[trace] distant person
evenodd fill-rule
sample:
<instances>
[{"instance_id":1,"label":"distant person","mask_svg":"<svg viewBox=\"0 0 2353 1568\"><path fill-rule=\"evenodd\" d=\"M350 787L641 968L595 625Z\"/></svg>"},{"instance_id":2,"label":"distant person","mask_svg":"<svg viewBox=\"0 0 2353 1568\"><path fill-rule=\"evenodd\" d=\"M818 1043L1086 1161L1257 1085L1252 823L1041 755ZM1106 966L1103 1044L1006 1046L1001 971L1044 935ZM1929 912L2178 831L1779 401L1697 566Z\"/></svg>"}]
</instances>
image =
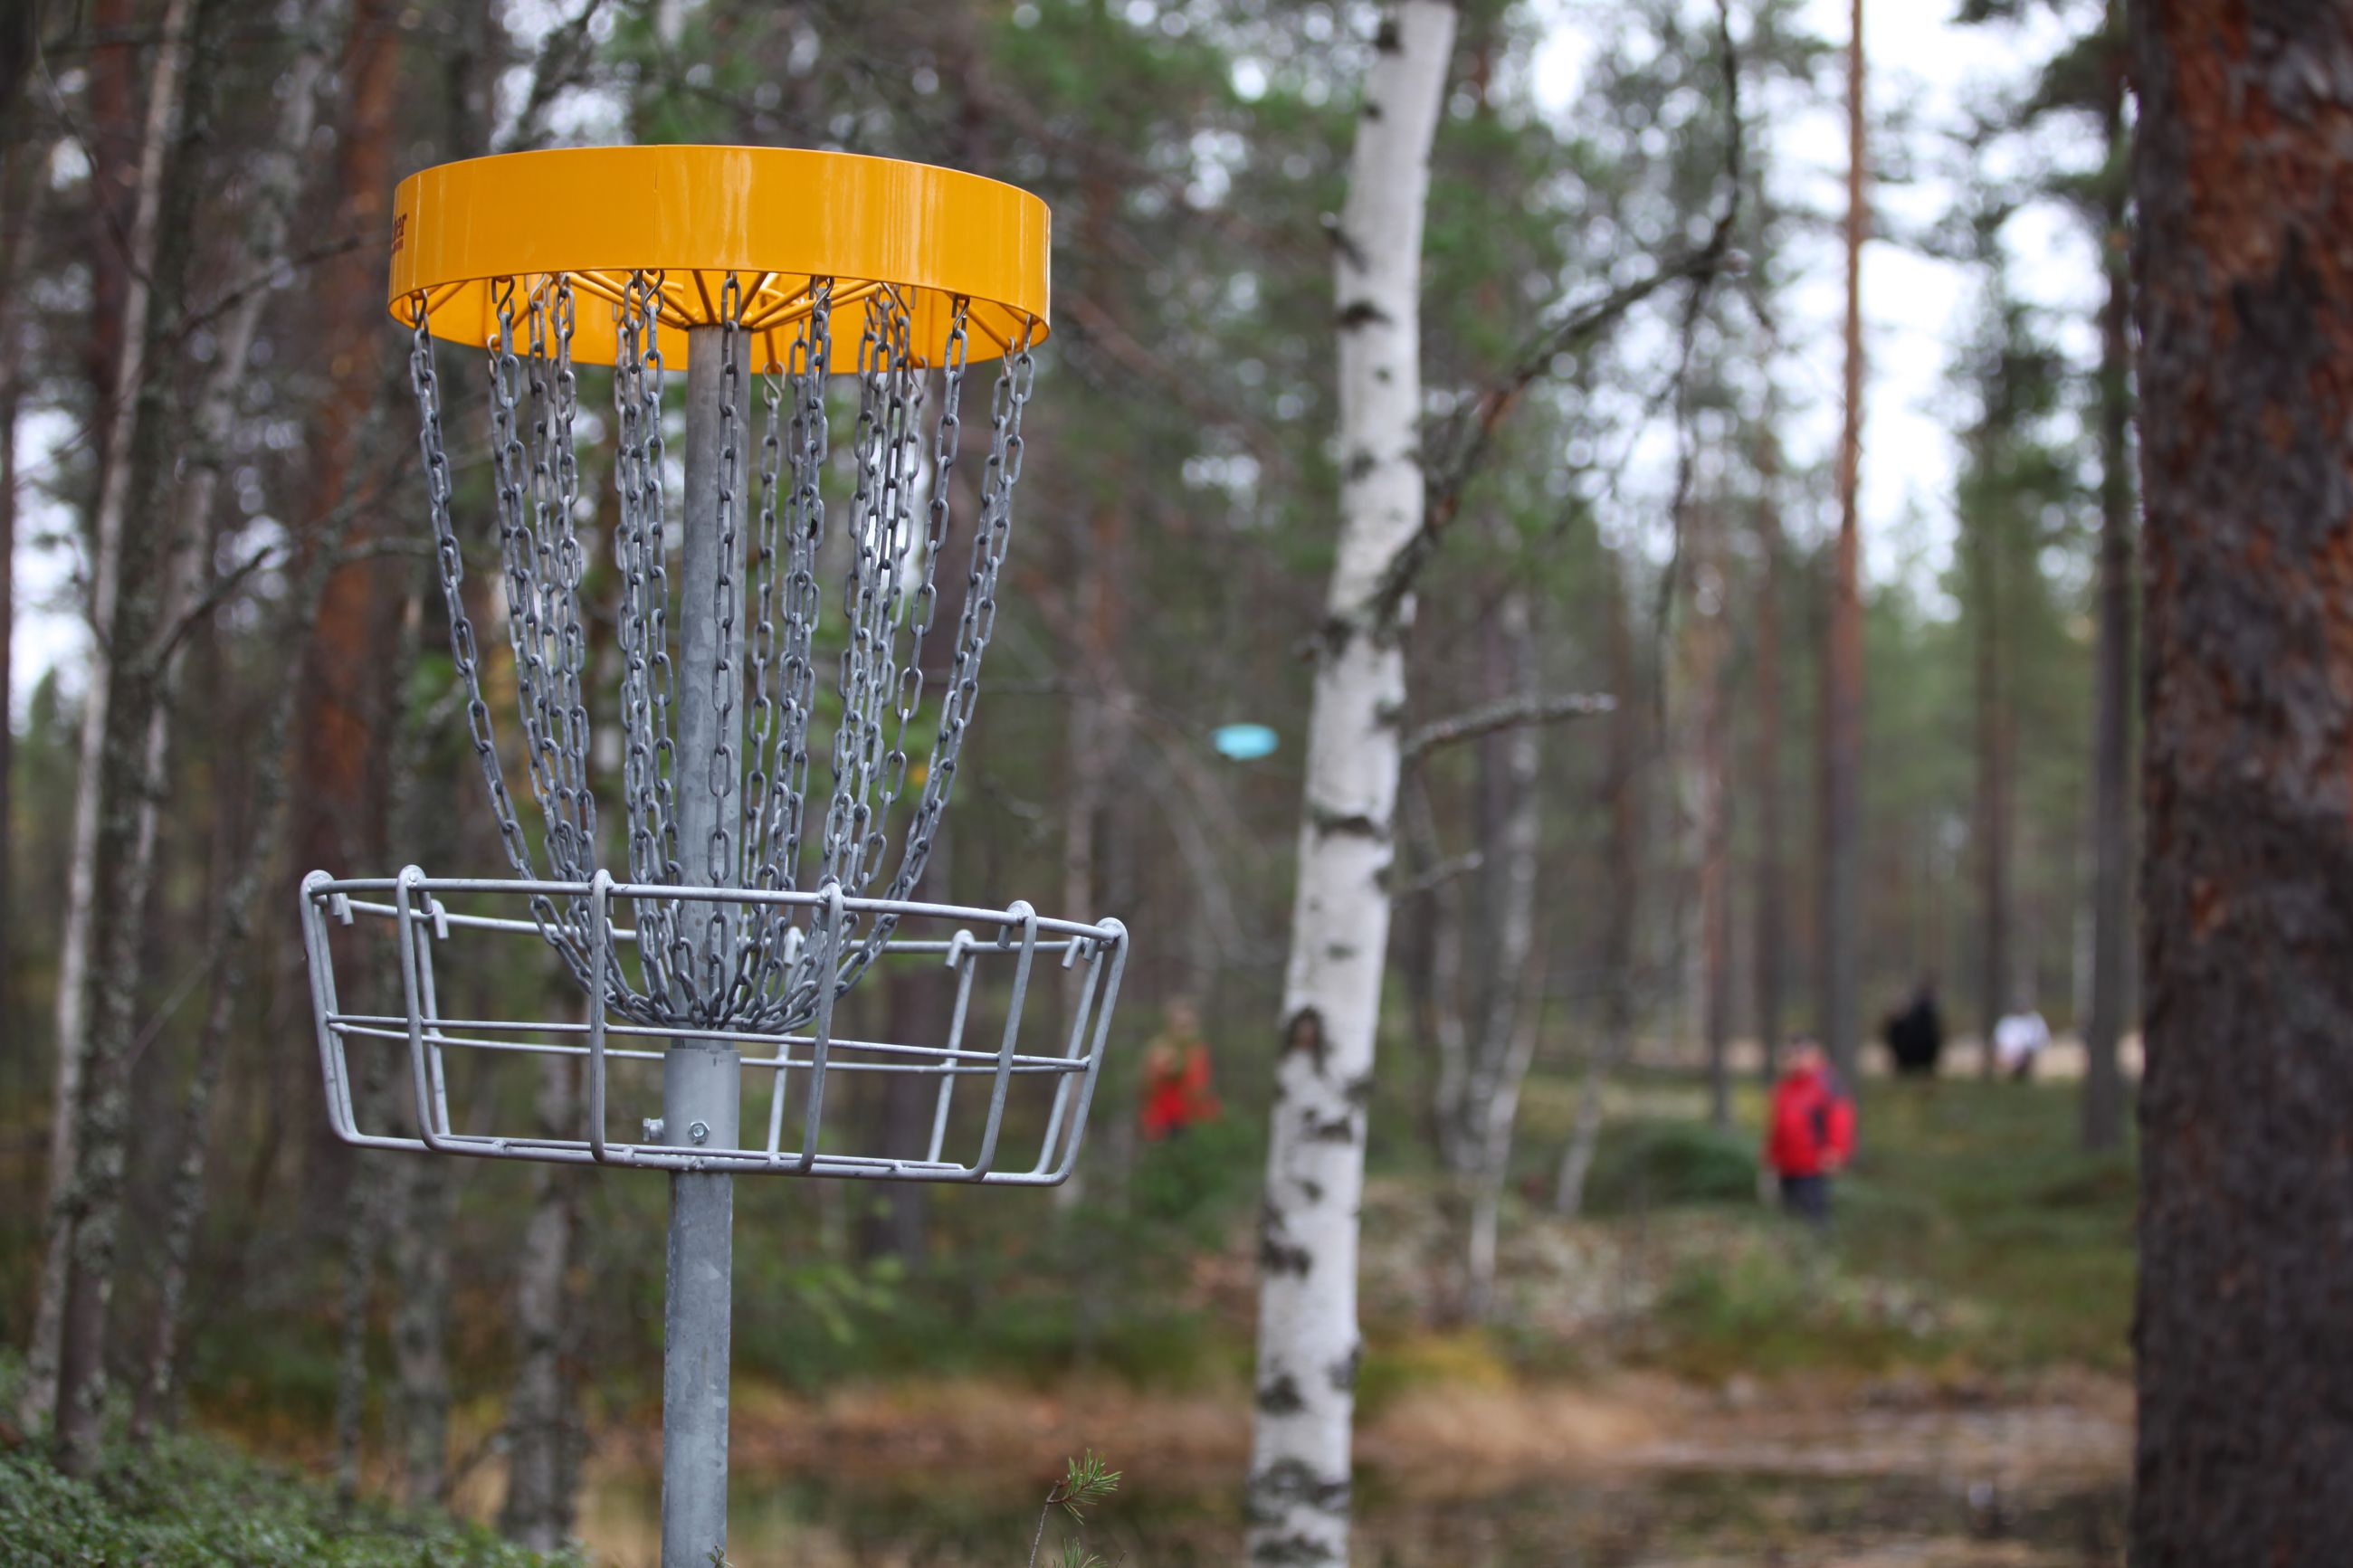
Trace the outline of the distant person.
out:
<instances>
[{"instance_id":1,"label":"distant person","mask_svg":"<svg viewBox=\"0 0 2353 1568\"><path fill-rule=\"evenodd\" d=\"M1897 1076L1936 1078L1944 1045L1944 1030L1933 977L1923 981L1906 1006L1888 1017L1883 1026L1884 1037Z\"/></svg>"},{"instance_id":2,"label":"distant person","mask_svg":"<svg viewBox=\"0 0 2353 1568\"><path fill-rule=\"evenodd\" d=\"M2038 1011L2030 1006L2009 1014L1997 1021L1993 1033L1993 1045L1998 1070L2014 1081L2027 1081L2032 1077L2038 1059L2052 1043L2048 1024Z\"/></svg>"},{"instance_id":3,"label":"distant person","mask_svg":"<svg viewBox=\"0 0 2353 1568\"><path fill-rule=\"evenodd\" d=\"M1164 1030L1146 1048L1139 1129L1147 1141L1159 1141L1218 1120L1222 1110L1212 1086L1210 1055L1201 1035L1198 1014L1190 1002L1177 1001L1169 1007Z\"/></svg>"},{"instance_id":4,"label":"distant person","mask_svg":"<svg viewBox=\"0 0 2353 1568\"><path fill-rule=\"evenodd\" d=\"M1832 1180L1845 1166L1854 1146L1855 1107L1815 1040L1802 1037L1793 1044L1785 1071L1775 1087L1770 1101L1763 1155L1764 1164L1778 1179L1782 1204L1788 1212L1818 1226L1829 1223Z\"/></svg>"}]
</instances>

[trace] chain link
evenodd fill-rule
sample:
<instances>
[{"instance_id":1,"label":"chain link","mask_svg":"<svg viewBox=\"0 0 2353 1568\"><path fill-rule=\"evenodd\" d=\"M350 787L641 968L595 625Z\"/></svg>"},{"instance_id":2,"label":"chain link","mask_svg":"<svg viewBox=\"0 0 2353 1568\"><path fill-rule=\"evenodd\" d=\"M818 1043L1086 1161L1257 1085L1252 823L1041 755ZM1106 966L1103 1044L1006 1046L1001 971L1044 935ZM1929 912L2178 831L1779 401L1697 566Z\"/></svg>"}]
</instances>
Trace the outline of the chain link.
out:
<instances>
[{"instance_id":1,"label":"chain link","mask_svg":"<svg viewBox=\"0 0 2353 1568\"><path fill-rule=\"evenodd\" d=\"M669 508L661 331L681 316L658 271L629 273L614 305L612 476L619 515L613 537L623 860L638 883L865 892L888 877L887 898L908 900L919 886L975 711L1023 457L1021 425L1036 371L1025 324L999 364L989 401L989 438L953 644L935 697L924 664L942 597L937 575L956 533L955 493L974 310L969 300L949 300L944 343L917 343L918 304L891 287L866 292L853 365L858 412L849 451L838 696L822 810L808 796L828 521L834 279L813 279L786 311L768 299L753 307L734 275L719 280L722 406L714 520L721 563L707 607L720 635L709 696L723 736L744 704L744 737L692 760L679 755L668 556L677 535ZM573 279L494 282L490 367L491 472L523 763L542 809L549 880L587 881L601 861L589 696L595 669L580 605L587 558L581 537ZM788 1030L808 1020L825 984L846 990L891 937L888 920L841 932L832 974L789 909L717 906L690 940L681 899L638 899L636 962L607 962L607 1004L636 1020ZM471 738L510 864L533 879L536 857L505 783L464 588L438 378L419 300L411 356L435 544ZM586 901L541 900L533 917L585 986L593 918ZM680 845L678 790L708 787L722 807L708 843ZM758 378L762 406L756 468L746 460L745 375ZM920 776L908 742L929 702L937 710ZM741 791L741 828L725 806Z\"/></svg>"}]
</instances>

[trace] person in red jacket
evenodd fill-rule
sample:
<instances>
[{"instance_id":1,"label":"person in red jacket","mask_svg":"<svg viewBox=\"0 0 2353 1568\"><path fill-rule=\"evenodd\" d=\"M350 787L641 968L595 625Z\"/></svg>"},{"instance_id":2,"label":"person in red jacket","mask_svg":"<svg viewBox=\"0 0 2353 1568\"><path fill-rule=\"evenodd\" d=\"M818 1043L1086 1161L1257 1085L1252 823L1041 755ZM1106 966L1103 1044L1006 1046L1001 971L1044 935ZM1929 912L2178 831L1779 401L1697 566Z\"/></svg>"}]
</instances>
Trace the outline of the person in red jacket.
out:
<instances>
[{"instance_id":1,"label":"person in red jacket","mask_svg":"<svg viewBox=\"0 0 2353 1568\"><path fill-rule=\"evenodd\" d=\"M1218 1120L1222 1111L1211 1084L1210 1054L1201 1037L1198 1015L1190 1003L1179 1000L1169 1006L1165 1032L1147 1047L1139 1118L1144 1139L1155 1142Z\"/></svg>"},{"instance_id":2,"label":"person in red jacket","mask_svg":"<svg viewBox=\"0 0 2353 1568\"><path fill-rule=\"evenodd\" d=\"M1855 1126L1854 1106L1815 1041L1803 1037L1794 1043L1784 1072L1772 1092L1763 1156L1765 1166L1778 1177L1784 1207L1815 1226L1826 1224L1830 1216L1831 1179L1845 1166L1853 1148Z\"/></svg>"}]
</instances>

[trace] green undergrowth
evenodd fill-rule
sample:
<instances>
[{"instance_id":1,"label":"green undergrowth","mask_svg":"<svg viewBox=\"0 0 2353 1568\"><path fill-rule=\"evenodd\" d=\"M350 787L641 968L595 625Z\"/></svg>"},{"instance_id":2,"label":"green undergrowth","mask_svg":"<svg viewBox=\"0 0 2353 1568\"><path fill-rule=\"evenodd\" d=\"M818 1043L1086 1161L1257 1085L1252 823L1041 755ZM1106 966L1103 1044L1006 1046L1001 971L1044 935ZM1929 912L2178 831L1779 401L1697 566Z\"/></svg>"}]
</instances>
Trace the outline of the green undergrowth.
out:
<instances>
[{"instance_id":1,"label":"green undergrowth","mask_svg":"<svg viewBox=\"0 0 2353 1568\"><path fill-rule=\"evenodd\" d=\"M327 1486L249 1458L216 1439L174 1436L137 1452L121 1444L110 1449L100 1473L87 1481L69 1480L57 1471L37 1442L0 1453L0 1545L11 1568L575 1568L584 1560L571 1555L545 1556L506 1543L484 1529L437 1512L406 1510L365 1501L343 1506Z\"/></svg>"},{"instance_id":2,"label":"green undergrowth","mask_svg":"<svg viewBox=\"0 0 2353 1568\"><path fill-rule=\"evenodd\" d=\"M1640 1359L1691 1376L1772 1375L1822 1370L1874 1373L1911 1367L1961 1376L2023 1374L2066 1365L2115 1373L2128 1366L2137 1180L2130 1152L2086 1154L2076 1144L2076 1086L1872 1081L1862 1092L1861 1153L1838 1187L1836 1224L1818 1237L1756 1201L1753 1147L1762 1100L1751 1093L1741 1130L1730 1134L1632 1120L1607 1133L1595 1173L1598 1216L1618 1230L1646 1224L1669 1234L1697 1214L1713 1213L1702 1242L1679 1248L1638 1337Z\"/></svg>"}]
</instances>

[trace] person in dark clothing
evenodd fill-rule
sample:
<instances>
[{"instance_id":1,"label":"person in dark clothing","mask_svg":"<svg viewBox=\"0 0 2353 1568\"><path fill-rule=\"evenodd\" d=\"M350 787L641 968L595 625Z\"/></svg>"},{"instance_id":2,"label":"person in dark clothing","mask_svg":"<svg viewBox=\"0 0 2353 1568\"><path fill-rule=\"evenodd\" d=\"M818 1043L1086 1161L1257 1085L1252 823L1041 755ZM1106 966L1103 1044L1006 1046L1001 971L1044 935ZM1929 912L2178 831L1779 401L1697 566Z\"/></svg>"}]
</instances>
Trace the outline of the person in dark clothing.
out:
<instances>
[{"instance_id":1,"label":"person in dark clothing","mask_svg":"<svg viewBox=\"0 0 2353 1568\"><path fill-rule=\"evenodd\" d=\"M1936 1078L1944 1043L1943 1027L1933 979L1923 982L1907 1005L1886 1019L1883 1032L1898 1076Z\"/></svg>"},{"instance_id":2,"label":"person in dark clothing","mask_svg":"<svg viewBox=\"0 0 2353 1568\"><path fill-rule=\"evenodd\" d=\"M1801 1038L1791 1050L1787 1069L1773 1089L1762 1156L1766 1168L1778 1177L1784 1208L1812 1225L1824 1226L1830 1219L1832 1178L1843 1168L1853 1149L1855 1110L1817 1042Z\"/></svg>"}]
</instances>

